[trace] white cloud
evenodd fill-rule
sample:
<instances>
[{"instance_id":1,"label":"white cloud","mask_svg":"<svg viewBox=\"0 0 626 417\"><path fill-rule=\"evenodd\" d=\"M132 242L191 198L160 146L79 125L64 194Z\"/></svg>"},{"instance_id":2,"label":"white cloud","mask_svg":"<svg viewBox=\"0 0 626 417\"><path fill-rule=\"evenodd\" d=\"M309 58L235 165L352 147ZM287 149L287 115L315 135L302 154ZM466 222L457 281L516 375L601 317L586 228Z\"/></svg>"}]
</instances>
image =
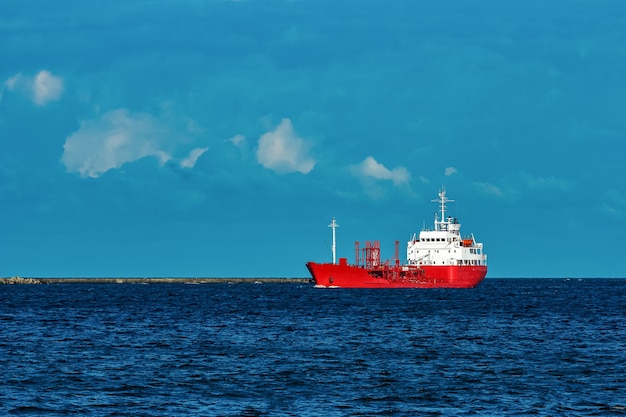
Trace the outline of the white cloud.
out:
<instances>
[{"instance_id":1,"label":"white cloud","mask_svg":"<svg viewBox=\"0 0 626 417\"><path fill-rule=\"evenodd\" d=\"M171 159L169 153L161 149L161 142L167 130L153 117L144 113L132 114L124 109L118 109L106 113L101 118L82 122L79 130L66 139L62 161L69 172L77 173L84 177L96 178L110 169L118 168L124 164L149 156L154 156L164 163Z\"/></svg>"},{"instance_id":2,"label":"white cloud","mask_svg":"<svg viewBox=\"0 0 626 417\"><path fill-rule=\"evenodd\" d=\"M42 70L33 77L27 77L19 73L11 77L4 82L4 86L10 91L20 91L27 95L37 105L42 106L52 101L59 100L63 94L64 90L63 78L54 75L46 70Z\"/></svg>"},{"instance_id":3,"label":"white cloud","mask_svg":"<svg viewBox=\"0 0 626 417\"><path fill-rule=\"evenodd\" d=\"M225 141L235 146L239 150L240 154L243 158L248 158L250 151L248 143L246 137L240 134L233 136Z\"/></svg>"},{"instance_id":4,"label":"white cloud","mask_svg":"<svg viewBox=\"0 0 626 417\"><path fill-rule=\"evenodd\" d=\"M242 149L246 147L246 140L245 136L239 134L229 139L231 143L240 149Z\"/></svg>"},{"instance_id":5,"label":"white cloud","mask_svg":"<svg viewBox=\"0 0 626 417\"><path fill-rule=\"evenodd\" d=\"M283 119L276 129L261 136L259 140L257 152L257 160L263 167L273 170L279 174L295 172L299 172L306 174L312 170L316 163L316 161L310 157L308 153L310 146L305 140L297 136L289 119Z\"/></svg>"},{"instance_id":6,"label":"white cloud","mask_svg":"<svg viewBox=\"0 0 626 417\"><path fill-rule=\"evenodd\" d=\"M369 156L359 164L351 167L352 172L357 176L368 177L381 180L389 180L393 181L394 185L398 185L406 183L410 180L410 174L405 167L398 167L391 170L379 163L372 157Z\"/></svg>"},{"instance_id":7,"label":"white cloud","mask_svg":"<svg viewBox=\"0 0 626 417\"><path fill-rule=\"evenodd\" d=\"M499 197L503 196L503 193L499 187L490 183L480 182L475 182L474 185L480 189L483 193L488 194L490 194Z\"/></svg>"},{"instance_id":8,"label":"white cloud","mask_svg":"<svg viewBox=\"0 0 626 417\"><path fill-rule=\"evenodd\" d=\"M4 84L9 91L12 91L16 89L18 85L22 82L23 78L23 76L19 73L6 80Z\"/></svg>"},{"instance_id":9,"label":"white cloud","mask_svg":"<svg viewBox=\"0 0 626 417\"><path fill-rule=\"evenodd\" d=\"M445 170L445 174L446 176L450 176L457 173L458 172L456 168L452 167L447 167Z\"/></svg>"},{"instance_id":10,"label":"white cloud","mask_svg":"<svg viewBox=\"0 0 626 417\"><path fill-rule=\"evenodd\" d=\"M180 166L184 168L193 168L195 165L199 157L207 151L210 148L207 147L203 148L196 148L191 151L187 157L183 159L180 163Z\"/></svg>"},{"instance_id":11,"label":"white cloud","mask_svg":"<svg viewBox=\"0 0 626 417\"><path fill-rule=\"evenodd\" d=\"M44 105L50 101L54 101L60 98L64 91L63 80L61 77L57 77L53 75L48 71L42 70L34 77L33 84L33 99L36 104L40 105Z\"/></svg>"},{"instance_id":12,"label":"white cloud","mask_svg":"<svg viewBox=\"0 0 626 417\"><path fill-rule=\"evenodd\" d=\"M523 198L535 198L531 196L551 194L557 196L561 194L570 192L573 188L573 184L570 180L558 178L551 176L545 177L535 176L524 172L520 172L507 178L500 179L496 184L487 182L474 182L473 185L478 188L481 192L513 201Z\"/></svg>"},{"instance_id":13,"label":"white cloud","mask_svg":"<svg viewBox=\"0 0 626 417\"><path fill-rule=\"evenodd\" d=\"M618 219L622 219L626 218L626 197L623 193L616 189L610 189L604 193L602 201L600 207L601 211L613 217Z\"/></svg>"},{"instance_id":14,"label":"white cloud","mask_svg":"<svg viewBox=\"0 0 626 417\"><path fill-rule=\"evenodd\" d=\"M522 180L527 187L531 189L547 189L569 191L572 187L571 181L551 176L547 177L543 177L535 176L523 173L521 174Z\"/></svg>"}]
</instances>

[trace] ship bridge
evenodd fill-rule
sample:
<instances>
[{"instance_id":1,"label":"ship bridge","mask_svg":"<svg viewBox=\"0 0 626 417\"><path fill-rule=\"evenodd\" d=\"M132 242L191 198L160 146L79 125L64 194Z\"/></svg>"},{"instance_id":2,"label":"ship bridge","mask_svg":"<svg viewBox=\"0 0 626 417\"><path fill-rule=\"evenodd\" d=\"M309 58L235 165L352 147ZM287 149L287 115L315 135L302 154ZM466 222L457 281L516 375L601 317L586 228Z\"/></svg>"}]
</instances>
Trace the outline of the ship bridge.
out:
<instances>
[{"instance_id":1,"label":"ship bridge","mask_svg":"<svg viewBox=\"0 0 626 417\"><path fill-rule=\"evenodd\" d=\"M446 203L455 201L447 198L445 189L441 189L438 199L431 200L440 204L439 213L435 213L434 229L421 231L418 237L414 234L407 244L407 261L409 265L486 265L486 256L483 252L483 245L475 240L474 236L462 237L460 231L461 225L456 217L446 216Z\"/></svg>"}]
</instances>

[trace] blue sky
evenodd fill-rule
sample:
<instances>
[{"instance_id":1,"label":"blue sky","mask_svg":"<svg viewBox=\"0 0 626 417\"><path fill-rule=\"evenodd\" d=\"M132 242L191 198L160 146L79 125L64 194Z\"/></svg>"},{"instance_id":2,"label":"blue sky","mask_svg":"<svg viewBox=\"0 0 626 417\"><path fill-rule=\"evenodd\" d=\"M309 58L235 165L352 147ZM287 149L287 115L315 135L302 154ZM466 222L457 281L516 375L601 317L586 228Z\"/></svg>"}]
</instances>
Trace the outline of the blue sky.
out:
<instances>
[{"instance_id":1,"label":"blue sky","mask_svg":"<svg viewBox=\"0 0 626 417\"><path fill-rule=\"evenodd\" d=\"M436 205L430 202L444 183L454 203L449 209L463 224L462 230L484 243L489 259L488 277L624 277L625 273L626 187L624 160L626 145L626 6L622 0L487 1L272 0L78 1L4 0L0 5L0 276L67 277L129 276L306 277L305 261L330 261L330 219L337 217L338 255L354 259L354 241L380 240L384 258L392 257L394 240L401 241L401 256L409 235L431 225Z\"/></svg>"}]
</instances>

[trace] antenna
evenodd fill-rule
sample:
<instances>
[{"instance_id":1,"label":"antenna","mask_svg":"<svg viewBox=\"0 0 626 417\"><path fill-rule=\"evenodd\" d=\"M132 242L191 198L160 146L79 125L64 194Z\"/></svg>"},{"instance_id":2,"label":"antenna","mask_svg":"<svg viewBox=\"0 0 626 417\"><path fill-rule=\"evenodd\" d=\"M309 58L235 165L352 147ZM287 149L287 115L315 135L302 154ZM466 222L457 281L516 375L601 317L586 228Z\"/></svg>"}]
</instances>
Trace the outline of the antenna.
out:
<instances>
[{"instance_id":1,"label":"antenna","mask_svg":"<svg viewBox=\"0 0 626 417\"><path fill-rule=\"evenodd\" d=\"M336 223L336 222L334 217L333 216L331 223L327 226L332 228L332 263L336 265L336 228L340 226Z\"/></svg>"},{"instance_id":2,"label":"antenna","mask_svg":"<svg viewBox=\"0 0 626 417\"><path fill-rule=\"evenodd\" d=\"M442 185L441 191L439 193L439 198L430 201L440 203L441 220L439 222L436 215L435 220L435 230L441 230L438 226L442 223L446 222L445 214L446 206L446 202L454 202L454 200L448 199L446 196L446 191L444 186Z\"/></svg>"}]
</instances>

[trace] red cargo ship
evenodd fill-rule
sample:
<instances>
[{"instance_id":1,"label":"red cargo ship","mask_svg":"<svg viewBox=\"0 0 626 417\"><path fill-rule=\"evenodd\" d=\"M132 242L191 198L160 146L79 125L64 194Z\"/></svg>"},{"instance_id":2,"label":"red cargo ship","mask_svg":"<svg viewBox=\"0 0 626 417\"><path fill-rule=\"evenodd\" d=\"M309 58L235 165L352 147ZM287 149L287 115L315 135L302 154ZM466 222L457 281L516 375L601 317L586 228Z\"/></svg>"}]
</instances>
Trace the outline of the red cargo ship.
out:
<instances>
[{"instance_id":1,"label":"red cargo ship","mask_svg":"<svg viewBox=\"0 0 626 417\"><path fill-rule=\"evenodd\" d=\"M347 258L341 258L336 263L336 247L335 240L337 224L334 218L329 226L332 230L333 242L332 247L333 263L308 262L306 266L310 272L317 287L346 288L471 288L477 286L487 274L487 257L483 250L483 244L476 241L473 234L462 238L460 231L461 226L456 218L445 217L446 203L455 201L447 198L445 188L439 192L439 198L431 201L440 203L440 213L435 215L434 229L421 231L418 237L414 234L407 244L407 264L401 264L398 255L398 241L395 242L395 254L393 259L382 262L380 256L380 241L367 241L361 250L359 242L355 242L356 262L352 265L348 264Z\"/></svg>"}]
</instances>

